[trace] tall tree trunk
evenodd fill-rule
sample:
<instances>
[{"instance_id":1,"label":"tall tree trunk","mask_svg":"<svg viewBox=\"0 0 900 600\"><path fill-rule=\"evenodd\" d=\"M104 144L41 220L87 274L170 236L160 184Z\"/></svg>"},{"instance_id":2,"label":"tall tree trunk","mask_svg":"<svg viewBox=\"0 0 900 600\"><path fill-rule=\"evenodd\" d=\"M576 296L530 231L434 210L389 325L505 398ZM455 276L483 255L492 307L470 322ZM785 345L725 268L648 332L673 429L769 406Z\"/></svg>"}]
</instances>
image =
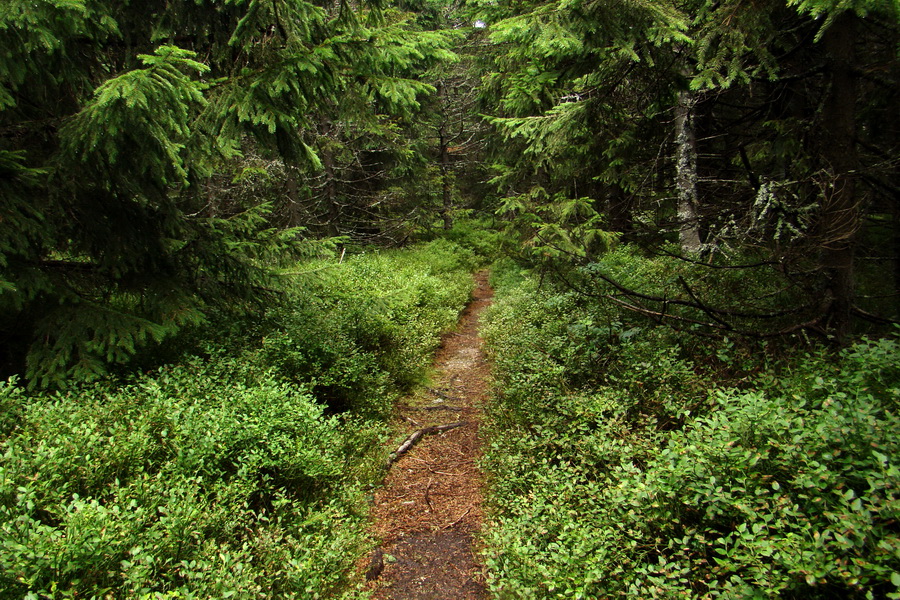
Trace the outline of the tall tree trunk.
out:
<instances>
[{"instance_id":1,"label":"tall tree trunk","mask_svg":"<svg viewBox=\"0 0 900 600\"><path fill-rule=\"evenodd\" d=\"M855 16L849 11L836 19L822 37L826 52L830 87L824 101L822 117L822 155L830 172L823 191L820 227L821 263L826 279L826 289L830 302L828 321L830 331L840 342L849 334L854 296L854 256L855 236L860 224L860 208L855 195L855 168L857 164L857 154L855 145L856 77L853 71Z\"/></svg>"},{"instance_id":2,"label":"tall tree trunk","mask_svg":"<svg viewBox=\"0 0 900 600\"><path fill-rule=\"evenodd\" d=\"M333 151L330 145L330 140L326 140L321 151L321 159L324 175L324 186L323 190L328 216L327 230L329 235L336 236L341 234L341 208L338 202L338 194Z\"/></svg>"},{"instance_id":3,"label":"tall tree trunk","mask_svg":"<svg viewBox=\"0 0 900 600\"><path fill-rule=\"evenodd\" d=\"M608 187L607 200L607 207L612 231L626 235L632 232L634 228L632 209L632 198L618 185L612 185Z\"/></svg>"},{"instance_id":4,"label":"tall tree trunk","mask_svg":"<svg viewBox=\"0 0 900 600\"><path fill-rule=\"evenodd\" d=\"M619 184L609 184L597 181L592 184L593 196L600 202L599 207L607 216L610 231L623 234L623 238L634 230L633 209L633 200Z\"/></svg>"},{"instance_id":5,"label":"tall tree trunk","mask_svg":"<svg viewBox=\"0 0 900 600\"><path fill-rule=\"evenodd\" d=\"M892 204L892 219L893 239L892 239L893 253L894 293L900 295L900 195L895 193Z\"/></svg>"},{"instance_id":6,"label":"tall tree trunk","mask_svg":"<svg viewBox=\"0 0 900 600\"><path fill-rule=\"evenodd\" d=\"M441 214L443 221L443 229L450 230L453 224L452 213L452 190L451 169L448 142L443 129L445 128L441 127L439 139L440 139L440 161L442 192L442 203Z\"/></svg>"},{"instance_id":7,"label":"tall tree trunk","mask_svg":"<svg viewBox=\"0 0 900 600\"><path fill-rule=\"evenodd\" d=\"M298 176L295 168L288 167L286 178L287 194L289 205L287 211L287 227L298 227L301 223L300 187L297 180Z\"/></svg>"},{"instance_id":8,"label":"tall tree trunk","mask_svg":"<svg viewBox=\"0 0 900 600\"><path fill-rule=\"evenodd\" d=\"M676 187L678 204L677 209L679 225L679 239L682 251L686 254L699 254L702 247L699 224L699 204L696 139L694 127L694 109L696 98L693 92L685 90L678 93L678 98L675 115L676 137Z\"/></svg>"}]
</instances>

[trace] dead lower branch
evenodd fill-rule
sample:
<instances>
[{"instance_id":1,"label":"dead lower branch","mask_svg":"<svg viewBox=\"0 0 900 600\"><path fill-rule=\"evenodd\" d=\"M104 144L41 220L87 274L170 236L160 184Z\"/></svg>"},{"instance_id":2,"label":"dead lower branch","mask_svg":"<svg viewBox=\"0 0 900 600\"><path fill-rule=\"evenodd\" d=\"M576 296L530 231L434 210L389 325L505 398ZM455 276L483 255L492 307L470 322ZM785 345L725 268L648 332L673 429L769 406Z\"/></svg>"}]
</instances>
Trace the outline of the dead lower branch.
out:
<instances>
[{"instance_id":1,"label":"dead lower branch","mask_svg":"<svg viewBox=\"0 0 900 600\"><path fill-rule=\"evenodd\" d=\"M401 456L407 452L423 437L430 434L437 433L450 430L467 424L467 421L458 421L456 422L423 428L416 431L409 435L406 439L388 459L386 466L389 469Z\"/></svg>"},{"instance_id":2,"label":"dead lower branch","mask_svg":"<svg viewBox=\"0 0 900 600\"><path fill-rule=\"evenodd\" d=\"M441 391L430 388L428 388L428 392L436 396L447 400L456 401L463 401L462 399L455 397L449 395Z\"/></svg>"}]
</instances>

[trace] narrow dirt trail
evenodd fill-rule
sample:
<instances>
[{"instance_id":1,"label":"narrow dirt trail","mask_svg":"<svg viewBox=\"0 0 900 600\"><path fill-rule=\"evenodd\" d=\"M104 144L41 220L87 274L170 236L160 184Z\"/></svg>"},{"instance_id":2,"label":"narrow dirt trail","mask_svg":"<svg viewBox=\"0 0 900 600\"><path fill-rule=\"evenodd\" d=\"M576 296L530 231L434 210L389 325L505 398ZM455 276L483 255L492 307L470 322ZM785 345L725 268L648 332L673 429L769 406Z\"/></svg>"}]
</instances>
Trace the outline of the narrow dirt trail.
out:
<instances>
[{"instance_id":1,"label":"narrow dirt trail","mask_svg":"<svg viewBox=\"0 0 900 600\"><path fill-rule=\"evenodd\" d=\"M477 286L473 300L462 314L457 330L445 336L435 358L432 387L409 399L400 407L399 416L410 434L422 428L462 421L466 424L450 430L424 436L394 463L381 489L376 493L373 510L374 532L381 544L370 561L367 575L377 600L439 599L456 600L480 600L486 597L481 568L476 556L474 537L482 525L482 475L477 466L481 453L479 430L482 417L481 406L487 394L489 369L481 350L482 341L479 335L479 315L490 304L493 293L487 282L487 273L482 272L475 275Z\"/></svg>"}]
</instances>

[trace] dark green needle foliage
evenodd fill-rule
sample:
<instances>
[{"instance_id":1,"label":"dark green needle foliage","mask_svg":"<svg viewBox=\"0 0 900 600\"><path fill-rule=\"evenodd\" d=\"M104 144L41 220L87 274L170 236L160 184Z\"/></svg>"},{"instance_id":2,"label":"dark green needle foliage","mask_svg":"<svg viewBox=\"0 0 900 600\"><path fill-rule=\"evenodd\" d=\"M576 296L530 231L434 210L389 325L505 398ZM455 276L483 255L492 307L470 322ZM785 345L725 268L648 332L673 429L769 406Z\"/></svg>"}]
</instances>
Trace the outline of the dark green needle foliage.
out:
<instances>
[{"instance_id":1,"label":"dark green needle foliage","mask_svg":"<svg viewBox=\"0 0 900 600\"><path fill-rule=\"evenodd\" d=\"M322 6L299 0L170 2L38 1L11 0L0 7L0 211L0 333L3 373L24 372L32 385L59 385L71 378L92 378L103 372L107 363L127 360L138 348L205 319L216 308L242 312L276 291L268 271L302 247L300 230L278 231L272 227L280 196L228 192L245 182L236 176L246 155L308 171L320 167L319 156L303 139L325 108L348 98L347 107L376 106L370 120L380 122L375 114L405 114L432 88L409 77L415 67L448 57L441 33L412 34L402 13L387 19L376 7Z\"/></svg>"},{"instance_id":2,"label":"dark green needle foliage","mask_svg":"<svg viewBox=\"0 0 900 600\"><path fill-rule=\"evenodd\" d=\"M896 296L897 251L896 214L898 126L889 93L897 87L897 6L889 2L744 2L539 1L477 3L476 13L488 24L489 60L481 91L483 110L494 130L488 141L500 202L499 212L522 239L522 257L563 274L576 265L592 265L614 237L653 252L674 252L702 260L696 266L769 263L772 288L793 290L795 325L838 340L897 315L897 302L875 300ZM760 320L750 328L756 333L773 334L784 329ZM873 266L893 270L892 277L872 280ZM735 296L736 303L755 302L760 297ZM704 300L681 295L680 300L702 304Z\"/></svg>"}]
</instances>

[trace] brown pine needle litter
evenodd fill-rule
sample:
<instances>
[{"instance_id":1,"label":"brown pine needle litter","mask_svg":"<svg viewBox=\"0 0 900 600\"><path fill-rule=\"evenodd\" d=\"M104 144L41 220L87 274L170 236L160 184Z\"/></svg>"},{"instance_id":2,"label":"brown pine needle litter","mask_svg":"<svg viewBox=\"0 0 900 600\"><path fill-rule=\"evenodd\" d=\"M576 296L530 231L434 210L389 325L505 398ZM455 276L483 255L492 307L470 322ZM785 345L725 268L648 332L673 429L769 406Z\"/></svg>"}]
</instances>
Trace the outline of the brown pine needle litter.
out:
<instances>
[{"instance_id":1,"label":"brown pine needle litter","mask_svg":"<svg viewBox=\"0 0 900 600\"><path fill-rule=\"evenodd\" d=\"M422 432L403 452L391 457L390 468L382 488L376 492L372 511L374 536L382 543L372 556L384 556L383 570L368 583L378 600L432 599L477 600L486 598L482 568L478 561L474 537L481 528L483 476L476 464L481 455L480 429L482 405L488 394L489 367L481 351L481 340L478 334L479 316L492 297L485 272L476 274L477 287L473 300L463 313L456 331L445 335L435 357L433 386L408 399L398 408L397 423L407 431L406 442L418 432Z\"/></svg>"}]
</instances>

